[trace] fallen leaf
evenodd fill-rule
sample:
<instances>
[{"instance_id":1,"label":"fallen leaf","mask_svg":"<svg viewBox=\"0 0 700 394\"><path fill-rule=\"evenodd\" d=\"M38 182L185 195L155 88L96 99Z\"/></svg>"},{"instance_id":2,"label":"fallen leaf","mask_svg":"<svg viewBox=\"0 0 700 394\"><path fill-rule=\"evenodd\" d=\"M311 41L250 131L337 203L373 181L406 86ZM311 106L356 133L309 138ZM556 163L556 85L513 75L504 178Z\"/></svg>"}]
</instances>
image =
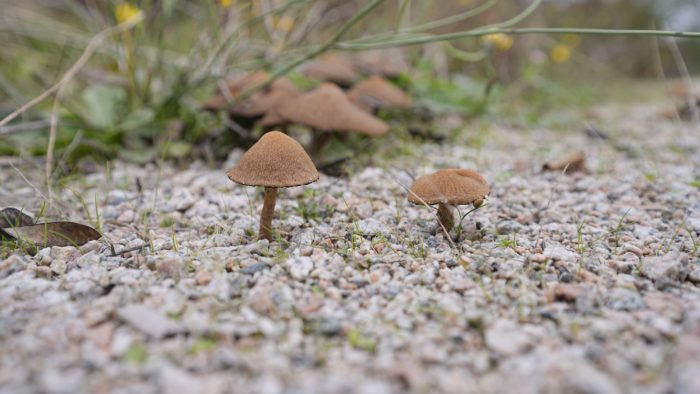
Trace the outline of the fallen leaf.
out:
<instances>
[{"instance_id":1,"label":"fallen leaf","mask_svg":"<svg viewBox=\"0 0 700 394\"><path fill-rule=\"evenodd\" d=\"M32 218L21 211L15 208L5 208L0 211L0 228L14 227L21 226L26 226L33 225L34 223Z\"/></svg>"},{"instance_id":2,"label":"fallen leaf","mask_svg":"<svg viewBox=\"0 0 700 394\"><path fill-rule=\"evenodd\" d=\"M64 246L80 246L92 240L96 240L101 238L101 234L96 230L89 226L77 223L65 221L59 222L45 223L26 226L14 227L0 229L0 232L11 238L19 241L31 243L39 247Z\"/></svg>"}]
</instances>

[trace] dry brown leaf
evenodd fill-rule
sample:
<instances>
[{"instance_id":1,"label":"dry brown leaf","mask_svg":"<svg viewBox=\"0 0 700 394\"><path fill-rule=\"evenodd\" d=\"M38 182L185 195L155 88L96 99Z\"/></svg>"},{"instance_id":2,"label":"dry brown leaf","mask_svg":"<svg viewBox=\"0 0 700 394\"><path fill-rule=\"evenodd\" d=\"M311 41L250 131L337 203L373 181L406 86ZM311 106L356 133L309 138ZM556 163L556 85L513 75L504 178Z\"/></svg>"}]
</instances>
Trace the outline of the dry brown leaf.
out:
<instances>
[{"instance_id":1,"label":"dry brown leaf","mask_svg":"<svg viewBox=\"0 0 700 394\"><path fill-rule=\"evenodd\" d=\"M62 246L80 246L92 240L96 240L101 238L101 234L96 230L89 226L77 223L64 221L59 222L45 223L26 226L4 228L0 230L2 232L9 237L18 241L25 242L41 247Z\"/></svg>"}]
</instances>

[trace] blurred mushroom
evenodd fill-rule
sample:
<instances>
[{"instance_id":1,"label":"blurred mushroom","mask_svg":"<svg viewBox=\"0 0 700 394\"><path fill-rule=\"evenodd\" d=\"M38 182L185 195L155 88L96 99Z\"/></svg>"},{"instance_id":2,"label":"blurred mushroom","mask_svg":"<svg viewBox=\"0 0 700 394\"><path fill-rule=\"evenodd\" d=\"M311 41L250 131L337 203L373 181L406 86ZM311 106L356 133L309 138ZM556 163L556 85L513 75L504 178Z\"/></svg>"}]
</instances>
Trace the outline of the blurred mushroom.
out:
<instances>
[{"instance_id":1,"label":"blurred mushroom","mask_svg":"<svg viewBox=\"0 0 700 394\"><path fill-rule=\"evenodd\" d=\"M317 88L304 94L293 100L285 101L279 105L276 111L283 119L291 122L305 125L314 129L314 137L309 150L312 157L318 154L329 138L328 131L336 131L362 133L371 136L377 136L385 134L389 127L385 122L361 110L351 102L339 87L331 83L325 83Z\"/></svg>"},{"instance_id":2,"label":"blurred mushroom","mask_svg":"<svg viewBox=\"0 0 700 394\"><path fill-rule=\"evenodd\" d=\"M438 205L438 220L448 232L454 227L453 209L455 205L463 205L472 204L475 208L481 206L489 191L488 183L476 172L464 169L443 169L433 173L420 177L412 184L408 197L408 201L415 204Z\"/></svg>"},{"instance_id":3,"label":"blurred mushroom","mask_svg":"<svg viewBox=\"0 0 700 394\"><path fill-rule=\"evenodd\" d=\"M546 162L543 166L543 170L556 171L562 171L565 169L569 172L581 171L584 169L585 161L585 157L583 153L579 151L568 154L568 155L562 158L557 160Z\"/></svg>"},{"instance_id":4,"label":"blurred mushroom","mask_svg":"<svg viewBox=\"0 0 700 394\"><path fill-rule=\"evenodd\" d=\"M252 87L262 83L268 79L269 75L266 71L257 71L256 72L250 73L235 77L226 83L226 92L220 92L202 105L202 108L206 110L221 110L227 108L233 103L229 102L234 100L242 93L246 90Z\"/></svg>"},{"instance_id":5,"label":"blurred mushroom","mask_svg":"<svg viewBox=\"0 0 700 394\"><path fill-rule=\"evenodd\" d=\"M391 49L374 50L365 52L360 55L359 60L360 66L366 73L374 75L380 75L386 78L393 79L399 76L403 73L407 71L409 67L403 56L402 52L398 49L395 48Z\"/></svg>"},{"instance_id":6,"label":"blurred mushroom","mask_svg":"<svg viewBox=\"0 0 700 394\"><path fill-rule=\"evenodd\" d=\"M334 53L326 53L311 61L302 67L302 74L310 78L332 82L346 88L352 85L358 77L355 67L349 59L341 55Z\"/></svg>"},{"instance_id":7,"label":"blurred mushroom","mask_svg":"<svg viewBox=\"0 0 700 394\"><path fill-rule=\"evenodd\" d=\"M258 142L247 151L236 165L227 174L232 181L246 186L261 186L265 188L263 208L261 214L259 232L259 239L272 240L272 221L276 200L277 188L283 188L304 185L314 182L320 177L316 168L303 148L297 141L278 131L272 131L263 135Z\"/></svg>"},{"instance_id":8,"label":"blurred mushroom","mask_svg":"<svg viewBox=\"0 0 700 394\"><path fill-rule=\"evenodd\" d=\"M394 85L383 78L379 76L373 76L358 84L348 91L347 95L350 101L366 112L373 113L382 108L405 108L411 106L411 99L402 91Z\"/></svg>"},{"instance_id":9,"label":"blurred mushroom","mask_svg":"<svg viewBox=\"0 0 700 394\"><path fill-rule=\"evenodd\" d=\"M289 78L282 77L275 80L266 87L255 92L245 99L235 102L243 92L265 82L269 76L267 72L259 71L235 79L229 83L226 95L221 93L205 103L204 108L212 110L221 110L227 108L230 115L235 124L230 126L235 129L239 125L243 128L237 132L247 137L248 133L246 129L250 129L254 123L262 117L261 123L264 127L277 126L284 123L280 117L275 114L275 110L279 104L287 100L294 98L302 94Z\"/></svg>"}]
</instances>

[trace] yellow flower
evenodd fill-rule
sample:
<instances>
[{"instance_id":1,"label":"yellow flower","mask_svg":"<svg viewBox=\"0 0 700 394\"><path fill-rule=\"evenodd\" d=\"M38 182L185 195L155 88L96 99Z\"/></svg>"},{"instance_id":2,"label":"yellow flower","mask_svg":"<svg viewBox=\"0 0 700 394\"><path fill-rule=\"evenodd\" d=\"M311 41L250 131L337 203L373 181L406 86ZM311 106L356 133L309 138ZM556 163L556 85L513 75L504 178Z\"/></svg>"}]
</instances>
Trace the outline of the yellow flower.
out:
<instances>
[{"instance_id":1,"label":"yellow flower","mask_svg":"<svg viewBox=\"0 0 700 394\"><path fill-rule=\"evenodd\" d=\"M505 51L511 48L513 41L512 37L502 33L492 33L494 34L489 34L482 37L481 40L484 45L488 47L493 47L500 51Z\"/></svg>"},{"instance_id":2,"label":"yellow flower","mask_svg":"<svg viewBox=\"0 0 700 394\"><path fill-rule=\"evenodd\" d=\"M277 21L276 25L277 29L285 33L289 32L293 27L295 23L294 19L286 15L284 15Z\"/></svg>"},{"instance_id":3,"label":"yellow flower","mask_svg":"<svg viewBox=\"0 0 700 394\"><path fill-rule=\"evenodd\" d=\"M117 23L123 23L136 17L141 14L141 10L132 4L126 2L122 2L116 6L114 12Z\"/></svg>"},{"instance_id":4,"label":"yellow flower","mask_svg":"<svg viewBox=\"0 0 700 394\"><path fill-rule=\"evenodd\" d=\"M228 8L233 4L233 0L218 0L219 5L224 8Z\"/></svg>"},{"instance_id":5,"label":"yellow flower","mask_svg":"<svg viewBox=\"0 0 700 394\"><path fill-rule=\"evenodd\" d=\"M558 44L553 47L550 51L550 58L552 62L557 63L564 63L570 58L571 54L571 48L567 45L562 44Z\"/></svg>"},{"instance_id":6,"label":"yellow flower","mask_svg":"<svg viewBox=\"0 0 700 394\"><path fill-rule=\"evenodd\" d=\"M573 48L577 47L580 43L581 40L579 36L575 34L565 34L562 38L562 42L567 45Z\"/></svg>"}]
</instances>

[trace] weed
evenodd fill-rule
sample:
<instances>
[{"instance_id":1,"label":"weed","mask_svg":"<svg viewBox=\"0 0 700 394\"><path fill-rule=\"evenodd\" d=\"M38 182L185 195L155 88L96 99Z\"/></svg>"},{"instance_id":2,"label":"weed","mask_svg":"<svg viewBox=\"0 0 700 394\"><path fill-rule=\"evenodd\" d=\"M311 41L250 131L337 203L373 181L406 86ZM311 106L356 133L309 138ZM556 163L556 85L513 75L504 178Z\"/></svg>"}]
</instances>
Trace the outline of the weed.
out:
<instances>
[{"instance_id":1,"label":"weed","mask_svg":"<svg viewBox=\"0 0 700 394\"><path fill-rule=\"evenodd\" d=\"M174 226L174 219L170 216L165 216L161 221L159 225L159 227L164 228L169 228ZM209 226L212 227L214 226Z\"/></svg>"},{"instance_id":2,"label":"weed","mask_svg":"<svg viewBox=\"0 0 700 394\"><path fill-rule=\"evenodd\" d=\"M134 344L127 350L124 356L125 360L130 363L139 365L144 363L148 356L147 350L143 345L139 344Z\"/></svg>"},{"instance_id":3,"label":"weed","mask_svg":"<svg viewBox=\"0 0 700 394\"><path fill-rule=\"evenodd\" d=\"M205 338L200 338L195 341L192 345L189 350L189 355L195 355L199 353L206 352L210 352L215 349L217 345L217 341L213 338L207 337L203 337Z\"/></svg>"}]
</instances>

